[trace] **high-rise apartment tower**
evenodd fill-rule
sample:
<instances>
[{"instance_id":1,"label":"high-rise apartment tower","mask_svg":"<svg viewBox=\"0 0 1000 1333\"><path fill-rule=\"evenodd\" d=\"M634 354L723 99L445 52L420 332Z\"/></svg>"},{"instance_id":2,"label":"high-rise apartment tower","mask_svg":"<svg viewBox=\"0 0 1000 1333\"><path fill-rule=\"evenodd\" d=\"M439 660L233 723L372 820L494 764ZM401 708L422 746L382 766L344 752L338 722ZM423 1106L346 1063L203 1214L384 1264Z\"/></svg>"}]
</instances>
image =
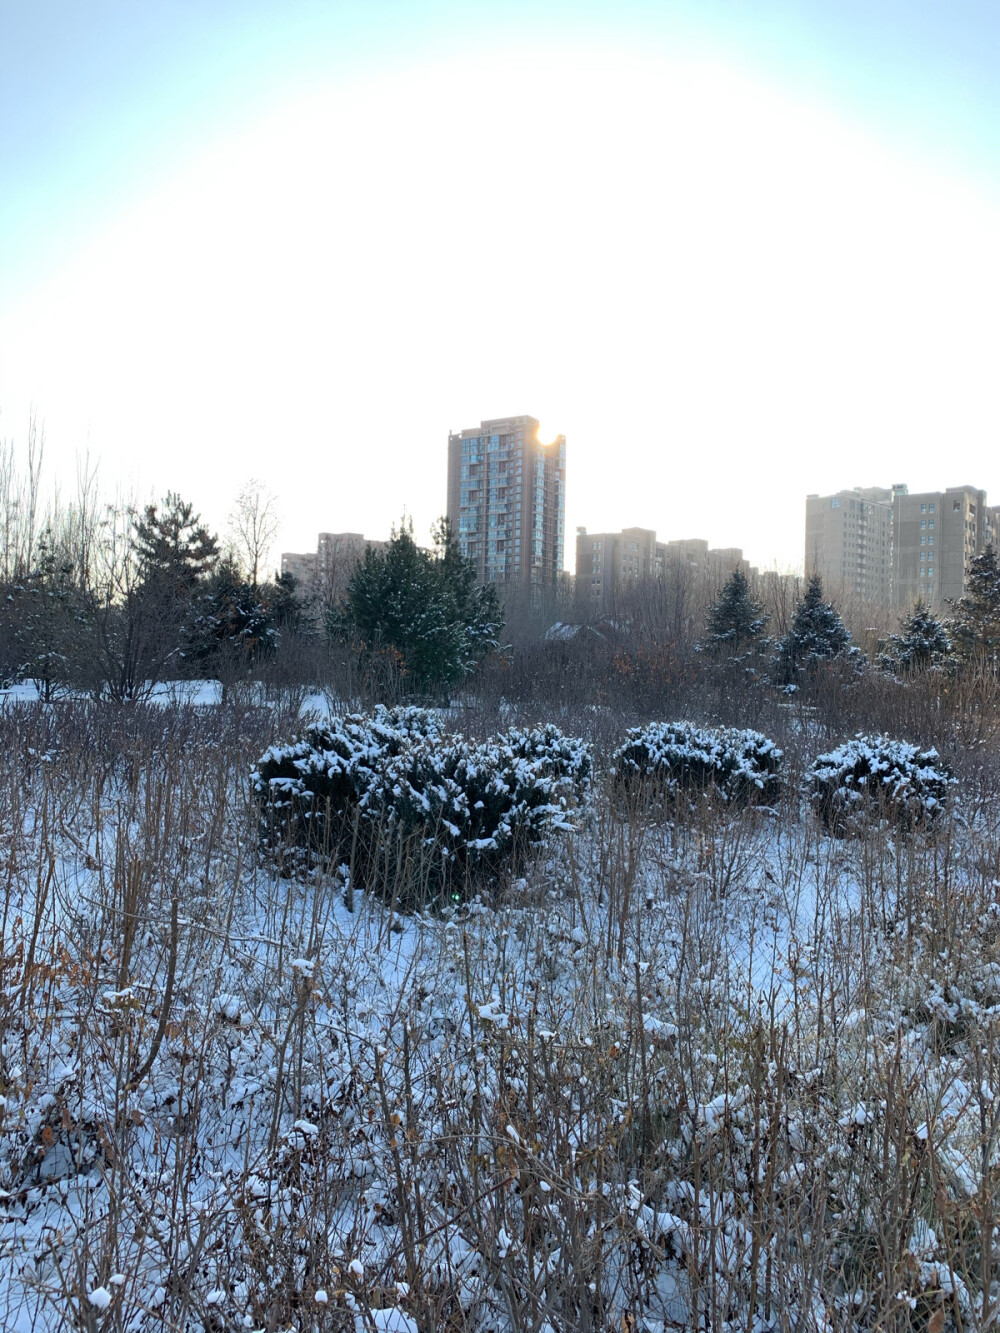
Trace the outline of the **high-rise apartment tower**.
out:
<instances>
[{"instance_id":1,"label":"high-rise apartment tower","mask_svg":"<svg viewBox=\"0 0 1000 1333\"><path fill-rule=\"evenodd\" d=\"M828 593L838 597L846 595L860 603L889 607L892 603L893 548L893 496L901 487L891 489L872 487L846 490L827 496L809 495L806 501L805 573L807 577L819 574Z\"/></svg>"},{"instance_id":2,"label":"high-rise apartment tower","mask_svg":"<svg viewBox=\"0 0 1000 1333\"><path fill-rule=\"evenodd\" d=\"M472 560L482 581L519 580L535 586L554 585L563 565L565 504L566 440L561 434L549 443L539 440L539 422L532 417L526 415L481 421L480 426L449 434L447 515L463 553Z\"/></svg>"}]
</instances>

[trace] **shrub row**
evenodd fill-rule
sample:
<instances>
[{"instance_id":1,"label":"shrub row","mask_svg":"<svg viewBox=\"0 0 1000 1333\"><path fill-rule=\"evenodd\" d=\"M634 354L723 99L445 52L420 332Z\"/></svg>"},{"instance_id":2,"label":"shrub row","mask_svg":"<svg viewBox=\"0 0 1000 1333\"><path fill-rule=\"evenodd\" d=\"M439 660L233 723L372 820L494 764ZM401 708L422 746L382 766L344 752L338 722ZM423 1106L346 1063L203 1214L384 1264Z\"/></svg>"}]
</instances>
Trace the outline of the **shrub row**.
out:
<instances>
[{"instance_id":1,"label":"shrub row","mask_svg":"<svg viewBox=\"0 0 1000 1333\"><path fill-rule=\"evenodd\" d=\"M349 863L354 885L375 891L408 909L446 900L459 901L522 870L530 850L568 820L588 797L592 773L591 747L550 725L530 730L512 729L479 744L445 732L438 717L422 708L379 708L372 714L343 717L265 752L252 775L262 847L288 873ZM757 731L699 727L683 721L632 728L614 758L614 781L618 792L657 796L713 792L732 803L773 804L782 792L782 750ZM942 809L955 777L936 752L884 737L859 737L813 761L806 780L806 795L829 831L841 837L875 816L908 831L928 825Z\"/></svg>"},{"instance_id":2,"label":"shrub row","mask_svg":"<svg viewBox=\"0 0 1000 1333\"><path fill-rule=\"evenodd\" d=\"M927 826L939 814L955 781L951 768L934 750L922 751L917 746L883 736L859 736L813 761L806 779L806 795L829 831L841 837L875 817L906 831ZM614 755L614 776L619 790L667 793L717 791L728 801L772 804L782 790L782 751L768 738L755 731L698 727L687 722L653 723L627 732L626 742Z\"/></svg>"}]
</instances>

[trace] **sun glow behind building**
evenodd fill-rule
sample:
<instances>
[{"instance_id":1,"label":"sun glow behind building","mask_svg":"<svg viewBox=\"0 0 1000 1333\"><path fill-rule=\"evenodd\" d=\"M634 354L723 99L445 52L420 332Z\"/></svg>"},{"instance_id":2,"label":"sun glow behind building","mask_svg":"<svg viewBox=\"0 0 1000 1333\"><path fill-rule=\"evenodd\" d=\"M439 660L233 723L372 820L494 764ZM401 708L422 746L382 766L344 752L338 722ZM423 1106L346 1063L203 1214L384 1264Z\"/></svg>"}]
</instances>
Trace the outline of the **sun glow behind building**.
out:
<instances>
[{"instance_id":1,"label":"sun glow behind building","mask_svg":"<svg viewBox=\"0 0 1000 1333\"><path fill-rule=\"evenodd\" d=\"M536 418L521 415L482 421L479 426L449 434L447 515L463 554L473 561L482 580L493 582L518 582L535 587L553 586L563 568L566 479L566 439L562 434L544 438Z\"/></svg>"}]
</instances>

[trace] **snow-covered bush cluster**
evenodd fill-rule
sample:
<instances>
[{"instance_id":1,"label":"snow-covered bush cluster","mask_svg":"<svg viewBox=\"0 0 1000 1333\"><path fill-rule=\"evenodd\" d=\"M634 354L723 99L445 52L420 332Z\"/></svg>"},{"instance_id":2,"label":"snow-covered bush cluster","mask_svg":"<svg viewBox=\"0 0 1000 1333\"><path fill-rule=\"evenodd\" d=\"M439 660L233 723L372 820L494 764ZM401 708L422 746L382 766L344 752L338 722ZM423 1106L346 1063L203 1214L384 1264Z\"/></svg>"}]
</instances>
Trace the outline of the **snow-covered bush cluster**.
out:
<instances>
[{"instance_id":1,"label":"snow-covered bush cluster","mask_svg":"<svg viewBox=\"0 0 1000 1333\"><path fill-rule=\"evenodd\" d=\"M807 777L808 792L812 805L830 831L840 836L882 818L899 828L910 830L928 825L941 813L955 779L950 765L933 749L922 751L916 745L884 736L858 736L832 751L816 757Z\"/></svg>"},{"instance_id":2,"label":"snow-covered bush cluster","mask_svg":"<svg viewBox=\"0 0 1000 1333\"><path fill-rule=\"evenodd\" d=\"M615 774L619 786L628 789L649 785L668 791L697 791L718 790L726 799L770 803L778 798L781 788L782 751L766 736L751 730L705 728L686 722L658 722L629 730L624 744L614 754Z\"/></svg>"},{"instance_id":3,"label":"snow-covered bush cluster","mask_svg":"<svg viewBox=\"0 0 1000 1333\"><path fill-rule=\"evenodd\" d=\"M511 729L479 744L444 732L434 714L414 707L344 717L263 754L252 775L264 847L288 869L348 863L352 881L409 908L447 898L456 901L523 868L527 853L583 803L589 790L592 765L590 747L549 725L531 730Z\"/></svg>"}]
</instances>

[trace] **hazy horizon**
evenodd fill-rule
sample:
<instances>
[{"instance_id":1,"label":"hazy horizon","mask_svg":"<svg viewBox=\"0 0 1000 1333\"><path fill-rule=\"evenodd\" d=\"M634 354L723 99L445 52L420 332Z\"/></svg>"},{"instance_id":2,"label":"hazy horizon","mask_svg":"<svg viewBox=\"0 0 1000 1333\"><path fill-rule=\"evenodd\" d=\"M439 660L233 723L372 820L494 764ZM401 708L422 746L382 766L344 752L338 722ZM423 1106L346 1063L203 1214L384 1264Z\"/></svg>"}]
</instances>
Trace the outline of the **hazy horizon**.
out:
<instances>
[{"instance_id":1,"label":"hazy horizon","mask_svg":"<svg viewBox=\"0 0 1000 1333\"><path fill-rule=\"evenodd\" d=\"M17 5L0 0L0 437L23 444L31 405L46 430L48 478L71 490L77 454L97 459L105 491L126 485L145 499L177 490L220 530L243 482L254 475L279 496L282 524L274 552L313 550L317 532L349 530L384 538L405 509L421 535L444 509L447 433L507 413L529 413L567 437L566 567L573 570L575 529L655 528L661 540L702 536L715 546L738 546L760 567L801 565L806 493L907 482L912 492L971 483L1000 503L994 370L998 359L1000 173L999 13L992 6L766 0L749 10L731 3L321 3Z\"/></svg>"}]
</instances>

